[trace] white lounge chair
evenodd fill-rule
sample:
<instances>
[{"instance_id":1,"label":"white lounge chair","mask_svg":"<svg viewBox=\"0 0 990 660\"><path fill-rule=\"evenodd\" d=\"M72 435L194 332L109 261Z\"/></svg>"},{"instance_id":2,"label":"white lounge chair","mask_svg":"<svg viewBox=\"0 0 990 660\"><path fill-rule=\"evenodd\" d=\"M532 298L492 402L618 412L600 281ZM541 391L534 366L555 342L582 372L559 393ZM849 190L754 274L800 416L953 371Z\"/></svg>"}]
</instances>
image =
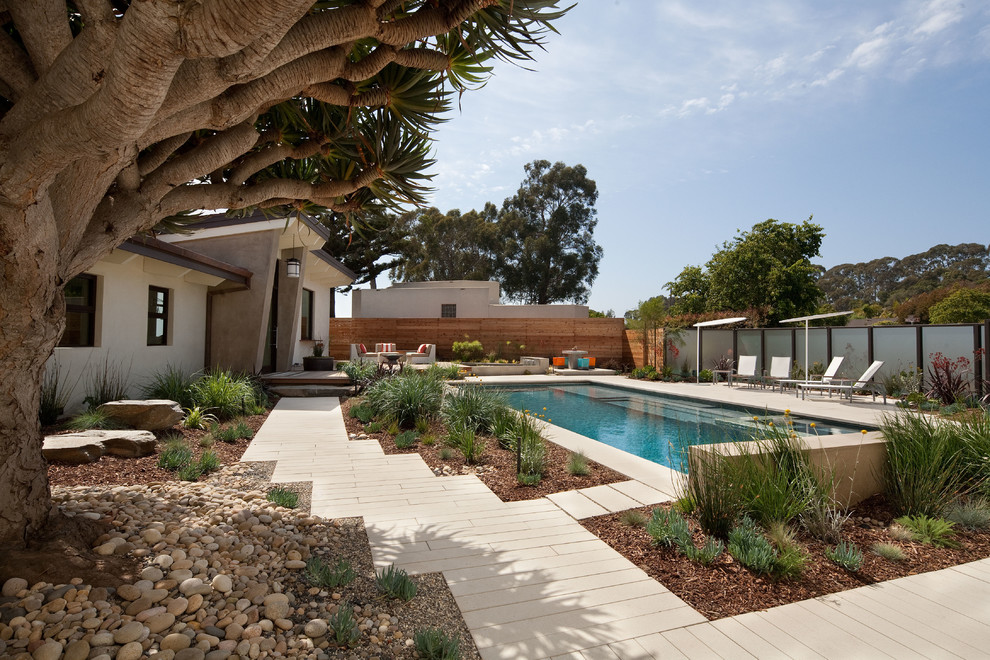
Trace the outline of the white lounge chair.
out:
<instances>
[{"instance_id":1,"label":"white lounge chair","mask_svg":"<svg viewBox=\"0 0 990 660\"><path fill-rule=\"evenodd\" d=\"M755 382L759 382L760 378L756 372L757 362L757 357L752 355L739 355L737 367L733 379L745 381L750 384Z\"/></svg>"},{"instance_id":2,"label":"white lounge chair","mask_svg":"<svg viewBox=\"0 0 990 660\"><path fill-rule=\"evenodd\" d=\"M817 383L823 383L828 384L835 380L838 371L843 361L843 356L833 357L828 367L824 373L820 375L810 375L805 379L787 379L776 381L780 386L782 394L785 386L795 386L799 383L804 383L808 384Z\"/></svg>"},{"instance_id":3,"label":"white lounge chair","mask_svg":"<svg viewBox=\"0 0 990 660\"><path fill-rule=\"evenodd\" d=\"M770 372L765 381L769 382L773 388L776 388L776 383L782 380L789 378L791 367L791 360L790 356L784 357L773 356L771 360L771 367Z\"/></svg>"},{"instance_id":4,"label":"white lounge chair","mask_svg":"<svg viewBox=\"0 0 990 660\"><path fill-rule=\"evenodd\" d=\"M803 400L807 391L813 389L829 392L830 398L833 391L838 392L846 396L851 403L853 391L866 390L871 392L874 402L879 389L886 404L886 394L882 387L870 382L884 362L875 360L856 382L847 381L843 384L834 380L830 383L796 383L797 392L801 394Z\"/></svg>"}]
</instances>

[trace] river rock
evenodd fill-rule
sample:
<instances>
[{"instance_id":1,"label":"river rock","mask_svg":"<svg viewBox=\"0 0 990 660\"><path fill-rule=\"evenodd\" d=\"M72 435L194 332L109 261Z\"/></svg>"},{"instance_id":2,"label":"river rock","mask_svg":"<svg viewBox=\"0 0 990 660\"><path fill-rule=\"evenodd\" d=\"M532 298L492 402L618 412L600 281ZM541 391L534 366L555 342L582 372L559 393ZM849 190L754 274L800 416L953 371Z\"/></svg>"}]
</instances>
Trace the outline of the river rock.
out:
<instances>
[{"instance_id":1,"label":"river rock","mask_svg":"<svg viewBox=\"0 0 990 660\"><path fill-rule=\"evenodd\" d=\"M17 577L12 577L3 584L2 591L2 596L7 597L14 597L21 591L28 587L28 583L25 579Z\"/></svg>"}]
</instances>

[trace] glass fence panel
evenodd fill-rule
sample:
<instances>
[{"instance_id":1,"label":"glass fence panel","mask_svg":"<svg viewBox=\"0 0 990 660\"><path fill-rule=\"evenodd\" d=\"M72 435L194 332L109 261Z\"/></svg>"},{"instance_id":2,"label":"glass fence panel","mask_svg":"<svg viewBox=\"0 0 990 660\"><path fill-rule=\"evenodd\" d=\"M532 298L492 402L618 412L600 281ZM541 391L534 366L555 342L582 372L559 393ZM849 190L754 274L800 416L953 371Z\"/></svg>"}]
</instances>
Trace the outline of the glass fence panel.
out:
<instances>
[{"instance_id":1,"label":"glass fence panel","mask_svg":"<svg viewBox=\"0 0 990 660\"><path fill-rule=\"evenodd\" d=\"M769 374L773 357L788 357L792 366L794 358L792 354L792 331L789 329L770 329L766 331L765 341L766 353L759 367Z\"/></svg>"},{"instance_id":2,"label":"glass fence panel","mask_svg":"<svg viewBox=\"0 0 990 660\"><path fill-rule=\"evenodd\" d=\"M832 333L832 350L834 356L840 356L844 358L839 376L852 379L860 377L870 364L868 357L868 339L867 328L833 328Z\"/></svg>"},{"instance_id":3,"label":"glass fence panel","mask_svg":"<svg viewBox=\"0 0 990 660\"><path fill-rule=\"evenodd\" d=\"M893 377L907 376L910 372L918 367L916 355L917 331L915 327L881 327L874 327L874 359L883 361L884 365L878 373L876 381L880 382Z\"/></svg>"},{"instance_id":4,"label":"glass fence panel","mask_svg":"<svg viewBox=\"0 0 990 660\"><path fill-rule=\"evenodd\" d=\"M702 357L700 369L713 369L713 362L718 358L731 355L732 351L733 334L733 330L705 330L702 335Z\"/></svg>"},{"instance_id":5,"label":"glass fence panel","mask_svg":"<svg viewBox=\"0 0 990 660\"><path fill-rule=\"evenodd\" d=\"M759 372L761 357L761 330L756 329L754 330L739 330L737 338L737 355L732 356L735 361L735 368L738 368L738 356L749 355L757 356L757 369Z\"/></svg>"},{"instance_id":6,"label":"glass fence panel","mask_svg":"<svg viewBox=\"0 0 990 660\"><path fill-rule=\"evenodd\" d=\"M807 335L808 350L805 354L806 333L804 327L797 327L796 332L796 353L794 357L794 361L801 374L806 374L809 367L813 373L822 373L828 365L829 359L827 355L827 334L825 328L808 328Z\"/></svg>"},{"instance_id":7,"label":"glass fence panel","mask_svg":"<svg viewBox=\"0 0 990 660\"><path fill-rule=\"evenodd\" d=\"M929 377L929 367L933 357L936 353L940 353L950 360L955 361L959 358L963 358L969 363L964 367L968 374L970 386L974 386L973 373L973 366L975 346L972 326L923 326L922 331L922 345L926 383Z\"/></svg>"}]
</instances>

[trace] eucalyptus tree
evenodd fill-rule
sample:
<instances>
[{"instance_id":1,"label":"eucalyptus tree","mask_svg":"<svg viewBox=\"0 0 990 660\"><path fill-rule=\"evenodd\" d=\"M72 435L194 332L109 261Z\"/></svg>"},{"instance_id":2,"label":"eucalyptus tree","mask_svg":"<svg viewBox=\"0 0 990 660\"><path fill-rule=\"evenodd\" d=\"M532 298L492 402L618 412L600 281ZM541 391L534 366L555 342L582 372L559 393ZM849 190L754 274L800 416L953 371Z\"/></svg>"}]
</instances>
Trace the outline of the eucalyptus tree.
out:
<instances>
[{"instance_id":1,"label":"eucalyptus tree","mask_svg":"<svg viewBox=\"0 0 990 660\"><path fill-rule=\"evenodd\" d=\"M441 119L452 95L485 82L493 60L528 61L563 13L552 0L15 0L2 3L0 38L0 416L0 544L22 542L47 524L51 507L37 416L43 368L64 327L64 285L130 236L197 209L329 209L346 214L375 203L391 207L421 200L430 163L429 133Z\"/></svg>"},{"instance_id":2,"label":"eucalyptus tree","mask_svg":"<svg viewBox=\"0 0 990 660\"><path fill-rule=\"evenodd\" d=\"M489 280L495 271L497 240L497 214L495 206L488 202L481 212L472 210L463 214L456 209L443 213L433 207L420 211L409 212L403 215L404 239L400 247L401 255L392 272L393 278L402 281Z\"/></svg>"}]
</instances>

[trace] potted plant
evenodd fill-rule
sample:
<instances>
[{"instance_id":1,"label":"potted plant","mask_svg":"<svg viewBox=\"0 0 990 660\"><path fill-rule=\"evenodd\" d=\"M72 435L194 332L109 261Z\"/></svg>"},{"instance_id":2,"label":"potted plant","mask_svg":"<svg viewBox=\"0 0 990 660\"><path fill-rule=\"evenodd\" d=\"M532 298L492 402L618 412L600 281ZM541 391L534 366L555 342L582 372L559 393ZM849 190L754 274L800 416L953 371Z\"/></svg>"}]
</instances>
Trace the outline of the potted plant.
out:
<instances>
[{"instance_id":1,"label":"potted plant","mask_svg":"<svg viewBox=\"0 0 990 660\"><path fill-rule=\"evenodd\" d=\"M314 341L312 355L303 357L303 366L305 371L333 371L335 367L334 358L329 356L324 356L325 343L321 338Z\"/></svg>"}]
</instances>

